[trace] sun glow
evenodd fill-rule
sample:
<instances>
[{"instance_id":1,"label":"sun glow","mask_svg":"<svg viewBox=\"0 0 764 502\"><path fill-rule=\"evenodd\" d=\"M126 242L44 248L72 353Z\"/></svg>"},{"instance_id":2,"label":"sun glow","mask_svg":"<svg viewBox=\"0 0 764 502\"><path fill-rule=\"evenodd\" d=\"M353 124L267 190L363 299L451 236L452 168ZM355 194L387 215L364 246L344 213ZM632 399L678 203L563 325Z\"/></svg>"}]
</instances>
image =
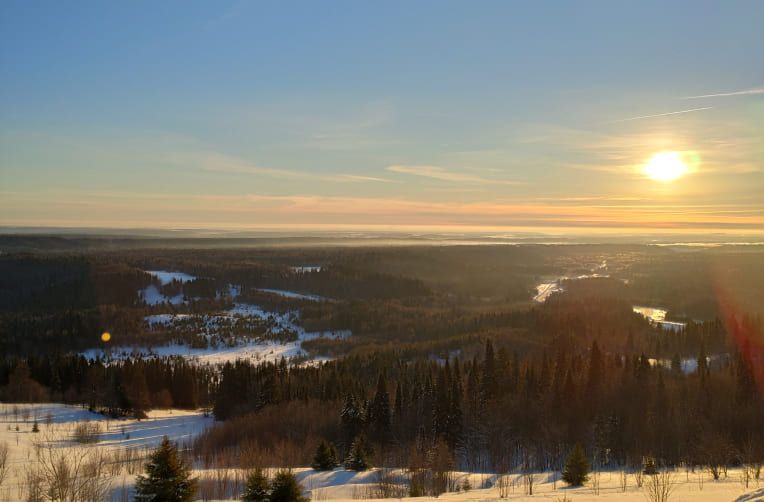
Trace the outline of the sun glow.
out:
<instances>
[{"instance_id":1,"label":"sun glow","mask_svg":"<svg viewBox=\"0 0 764 502\"><path fill-rule=\"evenodd\" d=\"M669 151L655 153L647 163L644 168L645 174L651 179L656 181L665 182L673 181L683 176L689 172L688 164L684 161L680 152Z\"/></svg>"}]
</instances>

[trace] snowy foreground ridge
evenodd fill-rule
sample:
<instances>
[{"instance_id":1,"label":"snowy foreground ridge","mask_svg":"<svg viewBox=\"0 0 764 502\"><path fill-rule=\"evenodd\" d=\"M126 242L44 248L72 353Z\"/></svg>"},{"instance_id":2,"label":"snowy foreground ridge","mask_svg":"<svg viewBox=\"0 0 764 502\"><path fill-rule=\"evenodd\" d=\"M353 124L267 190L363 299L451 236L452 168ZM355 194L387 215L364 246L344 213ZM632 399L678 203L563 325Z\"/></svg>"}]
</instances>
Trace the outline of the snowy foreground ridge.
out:
<instances>
[{"instance_id":1,"label":"snowy foreground ridge","mask_svg":"<svg viewBox=\"0 0 764 502\"><path fill-rule=\"evenodd\" d=\"M113 501L131 500L135 480L150 449L156 446L165 434L185 450L194 437L213 424L213 419L200 411L170 410L155 410L144 420L123 419L113 420L78 407L58 404L20 404L0 403L0 443L9 447L8 475L0 487L0 502L25 501L26 473L38 463L37 452L49 448L64 455L85 450L102 452L109 495ZM643 476L641 488L635 475L617 470L610 470L599 473L597 488L594 476L586 486L571 489L561 481L559 473L546 472L527 475L512 473L500 477L495 474L450 472L450 485L460 490L442 494L437 500L460 502L498 500L531 501L650 501L647 492L650 476ZM326 500L346 501L378 498L384 493L398 500L407 493L408 471L403 469L372 469L363 473L341 469L321 473L309 468L293 469L307 496L315 501ZM706 470L700 469L690 472L680 469L669 474L672 490L669 501L684 502L732 501L737 502L764 501L764 480L751 479L745 488L742 468L728 470L727 476L715 482ZM237 500L242 492L246 471L239 469L215 469L194 465L193 476L199 479L198 500ZM75 430L83 424L94 426L99 430L97 441L85 446L75 440ZM436 500L431 497L405 498L412 501ZM39 433L32 432L34 421L38 421ZM533 495L529 495L529 479L533 486ZM471 487L467 492L461 489L466 483ZM272 476L277 468L267 469ZM387 480L383 490L380 480Z\"/></svg>"}]
</instances>

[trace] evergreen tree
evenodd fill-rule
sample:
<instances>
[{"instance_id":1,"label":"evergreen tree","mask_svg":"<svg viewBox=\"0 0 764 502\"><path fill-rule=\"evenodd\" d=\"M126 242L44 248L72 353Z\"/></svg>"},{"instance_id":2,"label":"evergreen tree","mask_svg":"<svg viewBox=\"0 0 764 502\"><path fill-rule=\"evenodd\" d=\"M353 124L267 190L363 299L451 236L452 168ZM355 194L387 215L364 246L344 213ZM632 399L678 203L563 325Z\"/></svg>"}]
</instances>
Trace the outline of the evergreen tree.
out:
<instances>
[{"instance_id":1,"label":"evergreen tree","mask_svg":"<svg viewBox=\"0 0 764 502\"><path fill-rule=\"evenodd\" d=\"M589 464L583 448L580 444L576 444L566 460L566 462L562 477L564 481L573 486L580 486L588 479L589 469Z\"/></svg>"},{"instance_id":2,"label":"evergreen tree","mask_svg":"<svg viewBox=\"0 0 764 502\"><path fill-rule=\"evenodd\" d=\"M325 441L321 441L315 453L312 465L313 469L320 471L325 471L332 470L338 465L336 451L333 445L328 445Z\"/></svg>"},{"instance_id":3,"label":"evergreen tree","mask_svg":"<svg viewBox=\"0 0 764 502\"><path fill-rule=\"evenodd\" d=\"M493 346L490 339L486 341L485 354L485 359L483 367L483 372L481 380L481 399L483 403L487 402L495 398L498 393L497 383L496 364Z\"/></svg>"},{"instance_id":4,"label":"evergreen tree","mask_svg":"<svg viewBox=\"0 0 764 502\"><path fill-rule=\"evenodd\" d=\"M751 365L743 353L750 353L750 343L746 340L742 352L738 352L735 363L736 393L736 399L739 404L745 404L751 401L756 394L756 385L754 376L751 369Z\"/></svg>"},{"instance_id":5,"label":"evergreen tree","mask_svg":"<svg viewBox=\"0 0 764 502\"><path fill-rule=\"evenodd\" d=\"M672 356L671 363L671 372L672 376L677 377L681 376L682 372L682 364L681 359L678 353L676 353Z\"/></svg>"},{"instance_id":6,"label":"evergreen tree","mask_svg":"<svg viewBox=\"0 0 764 502\"><path fill-rule=\"evenodd\" d=\"M371 467L369 460L369 457L371 453L370 448L364 436L360 434L353 442L345 460L345 468L349 470L362 471L366 470Z\"/></svg>"},{"instance_id":7,"label":"evergreen tree","mask_svg":"<svg viewBox=\"0 0 764 502\"><path fill-rule=\"evenodd\" d=\"M439 371L436 384L435 393L435 398L432 421L433 427L433 434L436 436L446 436L448 428L448 419L450 404L448 384L446 380L446 371Z\"/></svg>"},{"instance_id":8,"label":"evergreen tree","mask_svg":"<svg viewBox=\"0 0 764 502\"><path fill-rule=\"evenodd\" d=\"M309 498L302 496L302 488L294 475L289 470L280 470L275 476L271 485L271 492L268 501L271 502L309 502Z\"/></svg>"},{"instance_id":9,"label":"evergreen tree","mask_svg":"<svg viewBox=\"0 0 764 502\"><path fill-rule=\"evenodd\" d=\"M602 377L602 355L596 340L592 344L589 356L589 363L587 383L587 388L591 398L595 398L600 386Z\"/></svg>"},{"instance_id":10,"label":"evergreen tree","mask_svg":"<svg viewBox=\"0 0 764 502\"><path fill-rule=\"evenodd\" d=\"M463 416L461 404L462 396L462 390L460 380L457 373L455 378L452 379L452 387L450 397L450 404L447 422L446 440L450 448L453 450L460 445L463 439Z\"/></svg>"},{"instance_id":11,"label":"evergreen tree","mask_svg":"<svg viewBox=\"0 0 764 502\"><path fill-rule=\"evenodd\" d=\"M377 389L374 397L369 406L368 420L372 427L377 438L383 439L389 436L391 420L390 405L390 400L387 388L386 380L384 374L380 374L377 384Z\"/></svg>"},{"instance_id":12,"label":"evergreen tree","mask_svg":"<svg viewBox=\"0 0 764 502\"><path fill-rule=\"evenodd\" d=\"M188 502L193 500L196 492L197 480L189 477L189 470L178 454L177 449L165 435L160 445L152 454L149 462L145 467L146 475L139 475L136 484L135 502Z\"/></svg>"},{"instance_id":13,"label":"evergreen tree","mask_svg":"<svg viewBox=\"0 0 764 502\"><path fill-rule=\"evenodd\" d=\"M269 493L269 488L268 481L262 470L258 468L249 473L247 477L246 485L244 494L242 498L243 502L264 502L268 501Z\"/></svg>"},{"instance_id":14,"label":"evergreen tree","mask_svg":"<svg viewBox=\"0 0 764 502\"><path fill-rule=\"evenodd\" d=\"M340 415L341 421L345 435L346 441L348 442L358 434L363 424L363 414L357 400L353 394L346 395L344 405Z\"/></svg>"}]
</instances>

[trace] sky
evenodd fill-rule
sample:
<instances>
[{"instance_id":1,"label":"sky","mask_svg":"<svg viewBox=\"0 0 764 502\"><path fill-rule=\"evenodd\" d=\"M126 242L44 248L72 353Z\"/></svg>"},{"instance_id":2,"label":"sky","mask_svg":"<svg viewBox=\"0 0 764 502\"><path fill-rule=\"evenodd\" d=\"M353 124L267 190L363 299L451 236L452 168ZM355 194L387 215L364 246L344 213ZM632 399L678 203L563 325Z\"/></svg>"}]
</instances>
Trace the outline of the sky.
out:
<instances>
[{"instance_id":1,"label":"sky","mask_svg":"<svg viewBox=\"0 0 764 502\"><path fill-rule=\"evenodd\" d=\"M0 226L37 227L263 229L282 230L314 229L635 233L764 235L764 1L524 2L387 1L383 2L186 2L23 2L0 1ZM682 176L672 181L654 180L645 169L660 151L681 158Z\"/></svg>"}]
</instances>

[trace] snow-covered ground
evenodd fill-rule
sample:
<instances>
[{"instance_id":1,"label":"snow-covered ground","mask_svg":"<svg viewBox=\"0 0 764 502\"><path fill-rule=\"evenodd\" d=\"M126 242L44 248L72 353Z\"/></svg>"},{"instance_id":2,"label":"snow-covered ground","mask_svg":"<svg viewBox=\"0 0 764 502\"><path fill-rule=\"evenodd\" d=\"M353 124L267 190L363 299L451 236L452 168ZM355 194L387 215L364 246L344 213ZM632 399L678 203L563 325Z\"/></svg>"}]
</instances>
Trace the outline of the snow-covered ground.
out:
<instances>
[{"instance_id":1,"label":"snow-covered ground","mask_svg":"<svg viewBox=\"0 0 764 502\"><path fill-rule=\"evenodd\" d=\"M328 299L319 295L298 293L292 291L276 289L268 288L257 288L257 290L262 292L274 294L280 296L287 298L298 299L312 301L325 301Z\"/></svg>"},{"instance_id":2,"label":"snow-covered ground","mask_svg":"<svg viewBox=\"0 0 764 502\"><path fill-rule=\"evenodd\" d=\"M577 280L593 278L605 278L610 277L609 274L593 273L589 274L583 274L571 277L567 276L563 276L553 280L548 280L545 282L539 283L536 287L537 294L533 298L533 300L540 303L544 303L553 293L564 291L563 281L572 280Z\"/></svg>"},{"instance_id":3,"label":"snow-covered ground","mask_svg":"<svg viewBox=\"0 0 764 502\"><path fill-rule=\"evenodd\" d=\"M180 356L200 362L213 364L242 359L260 362L277 360L283 357L289 359L308 356L302 348L302 342L322 337L343 338L350 336L350 332L346 330L319 332L306 332L299 324L299 311L283 313L266 311L258 305L236 302L232 308L226 311L202 315L164 313L146 316L145 320L149 329L169 328L175 327L180 330L197 330L193 334L206 338L209 345L204 348L193 348L188 345L178 343L156 346L137 345L133 346L121 345L90 349L82 353L88 359L122 359L139 356L148 357ZM185 301L183 293L170 298L163 295L157 286L151 285L137 293L149 305L180 304ZM157 278L163 286L177 280L183 283L195 280L195 276L185 273L160 270L145 271ZM277 295L287 298L314 301L331 301L323 296L269 288L258 288L263 292ZM281 342L263 334L295 333L296 341ZM241 286L230 284L225 293L235 301L241 293ZM322 267L310 265L292 268L301 273L318 272ZM320 362L326 358L313 358L311 362ZM235 323L237 330L230 329Z\"/></svg>"},{"instance_id":4,"label":"snow-covered ground","mask_svg":"<svg viewBox=\"0 0 764 502\"><path fill-rule=\"evenodd\" d=\"M167 304L178 305L184 303L184 294L179 294L172 297L168 297L162 294L156 285L152 284L139 291L138 295L146 304L151 305ZM197 278L195 276L181 272L175 272L160 270L148 270L146 272L159 280L162 286L166 285L174 281L178 281L182 283L188 282Z\"/></svg>"},{"instance_id":5,"label":"snow-covered ground","mask_svg":"<svg viewBox=\"0 0 764 502\"><path fill-rule=\"evenodd\" d=\"M128 452L133 452L133 458L140 464L150 448L154 448L165 436L182 445L190 443L191 439L212 425L213 418L205 415L201 410L195 411L171 409L150 411L147 419L112 419L76 406L50 403L41 404L11 403L0 403L0 443L8 446L8 474L0 487L0 502L22 501L21 492L25 484L24 477L27 469L36 466L38 461L36 454L38 447L43 451L47 448L64 455L68 452L97 451L107 455L104 460L113 463L119 458L125 459ZM77 426L85 423L98 428L98 441L87 446L74 441L74 432ZM111 483L114 488L124 483L133 484L134 477L123 472ZM39 432L32 432L34 421L38 423Z\"/></svg>"},{"instance_id":6,"label":"snow-covered ground","mask_svg":"<svg viewBox=\"0 0 764 502\"><path fill-rule=\"evenodd\" d=\"M554 281L552 282L544 282L537 285L536 288L537 293L534 297L533 300L540 303L543 303L554 293L563 291L563 289L558 281Z\"/></svg>"},{"instance_id":7,"label":"snow-covered ground","mask_svg":"<svg viewBox=\"0 0 764 502\"><path fill-rule=\"evenodd\" d=\"M300 266L294 266L290 267L293 272L300 273L310 273L319 272L322 270L322 266L310 265L304 265Z\"/></svg>"},{"instance_id":8,"label":"snow-covered ground","mask_svg":"<svg viewBox=\"0 0 764 502\"><path fill-rule=\"evenodd\" d=\"M269 340L261 340L255 337L232 346L220 345L203 348L195 348L182 344L172 344L152 347L140 346L116 346L92 349L82 352L87 359L99 357L103 359L122 359L139 356L148 357L181 356L202 363L216 364L243 359L259 362L275 361L283 357L287 359L298 357L304 357L308 354L302 349L302 342L322 337L335 338L348 338L351 334L349 330L342 330L319 332L308 332L297 323L300 315L296 312L279 313L266 311L256 305L241 303L236 303L233 308L220 314L203 316L206 334L213 333L221 319L227 320L252 318L267 321L272 333L291 332L296 334L297 340L285 343ZM171 325L176 322L189 320L192 316L185 314L154 314L146 317L146 321L150 326ZM326 359L313 358L315 363Z\"/></svg>"},{"instance_id":9,"label":"snow-covered ground","mask_svg":"<svg viewBox=\"0 0 764 502\"><path fill-rule=\"evenodd\" d=\"M674 322L664 320L668 311L664 309L633 305L633 311L641 315L650 321L654 325L666 330L675 331L680 331L686 327L686 323L682 322Z\"/></svg>"},{"instance_id":10,"label":"snow-covered ground","mask_svg":"<svg viewBox=\"0 0 764 502\"><path fill-rule=\"evenodd\" d=\"M534 501L534 500L592 502L605 500L645 502L650 500L646 492L648 480L644 480L642 488L638 487L634 477L628 474L626 490L621 489L621 471L606 471L599 475L599 495L590 482L585 486L578 488L567 487L560 479L560 474L549 472L534 474L533 496L527 494L523 476L516 474L507 475L505 479L507 486L504 499L497 484L497 476L488 474L470 474L461 472L451 473L454 483L461 487L468 478L472 489L466 492L453 492L440 495L437 499L456 502L499 500ZM672 473L671 478L673 490L669 500L677 502L745 501L764 500L764 480L760 480L760 487L752 480L747 490L741 480L742 471L730 469L727 478L714 482L707 470L689 474L683 470ZM297 476L306 491L310 492L312 500L351 500L361 498L369 498L368 494L374 494L373 485L380 478L377 470L358 473L341 470L330 472L316 472L312 470L298 470ZM436 499L431 497L404 498L412 502ZM393 473L405 475L404 470Z\"/></svg>"},{"instance_id":11,"label":"snow-covered ground","mask_svg":"<svg viewBox=\"0 0 764 502\"><path fill-rule=\"evenodd\" d=\"M23 500L20 496L26 482L23 473L37 464L36 446L48 446L64 453L86 448L109 453L108 461L112 500L119 500L130 492L150 447L155 447L165 435L183 447L196 435L212 425L213 419L205 416L201 411L157 410L149 413L149 418L140 421L131 419L110 419L78 407L59 404L20 404L0 403L0 442L9 446L9 475L0 488L0 502ZM508 474L500 484L495 474L455 472L451 474L452 484L461 488L469 479L470 490L442 494L438 499L454 502L471 502L495 500L596 502L606 500L643 502L649 499L645 493L651 477L643 475L643 486L639 487L635 476L628 473L624 489L620 470L612 470L599 473L599 489L595 488L592 478L584 487L568 488L557 473L548 472L533 474L533 495L528 495L525 479L521 474ZM378 482L384 476L397 486L397 497L407 494L408 471L401 469L355 472L342 469L326 472L318 472L308 468L298 468L293 470L306 493L314 500L346 501L379 497ZM700 502L723 501L747 502L764 500L764 480L751 479L746 489L741 468L729 468L728 476L714 482L708 470L696 469L693 473L680 468L670 474L672 490L669 500L679 502ZM199 500L236 500L246 473L239 469L210 469L197 465L192 474L200 480ZM82 423L96 424L100 430L98 442L84 447L72 439L75 428ZM226 495L208 496L225 485ZM436 500L431 497L411 498L411 502ZM126 453L136 452L129 469ZM34 420L38 421L40 433L31 432ZM276 468L270 468L271 476Z\"/></svg>"},{"instance_id":12,"label":"snow-covered ground","mask_svg":"<svg viewBox=\"0 0 764 502\"><path fill-rule=\"evenodd\" d=\"M175 272L159 270L149 270L145 272L155 277L160 281L161 285L165 285L175 280L176 280L182 283L189 282L194 280L197 278L194 276L186 273L180 272Z\"/></svg>"}]
</instances>

